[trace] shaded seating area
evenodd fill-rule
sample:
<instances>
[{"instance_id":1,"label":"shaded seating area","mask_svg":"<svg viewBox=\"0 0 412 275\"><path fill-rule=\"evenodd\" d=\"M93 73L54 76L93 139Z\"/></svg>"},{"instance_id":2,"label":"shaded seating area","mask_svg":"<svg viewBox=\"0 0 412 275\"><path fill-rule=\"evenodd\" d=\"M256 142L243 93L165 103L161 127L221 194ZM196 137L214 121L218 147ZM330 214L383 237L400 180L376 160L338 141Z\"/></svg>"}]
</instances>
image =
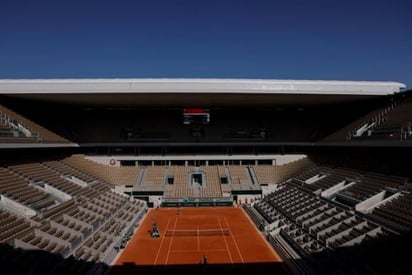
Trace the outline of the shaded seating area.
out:
<instances>
[{"instance_id":1,"label":"shaded seating area","mask_svg":"<svg viewBox=\"0 0 412 275\"><path fill-rule=\"evenodd\" d=\"M80 262L90 262L94 265L78 264L78 271L74 266L73 273L89 269L99 262L110 263L117 254L117 248L126 232L132 232L146 212L146 202L131 198L123 194L115 193L109 188L107 183L102 183L99 179L68 166L58 160L46 160L21 163L8 163L0 169L0 194L8 198L8 203L0 202L0 245L8 245L18 250L44 251L59 256L62 262L66 262L66 259L74 258ZM54 193L48 193L47 189L43 189L45 182L63 194L71 195L66 201ZM36 211L33 217L24 216L19 209L20 205ZM83 187L65 178L72 177L83 180L87 185Z\"/></svg>"},{"instance_id":2,"label":"shaded seating area","mask_svg":"<svg viewBox=\"0 0 412 275\"><path fill-rule=\"evenodd\" d=\"M397 190L406 184L406 178L390 176L385 175L376 173L368 172L361 176L355 184L344 190L339 193L339 195L349 197L357 201L361 201L369 198L374 195L387 189Z\"/></svg>"},{"instance_id":3,"label":"shaded seating area","mask_svg":"<svg viewBox=\"0 0 412 275\"><path fill-rule=\"evenodd\" d=\"M28 119L6 107L0 104L0 142L5 143L71 143L70 141L58 135L34 122Z\"/></svg>"},{"instance_id":4,"label":"shaded seating area","mask_svg":"<svg viewBox=\"0 0 412 275\"><path fill-rule=\"evenodd\" d=\"M350 270L374 272L380 272L381 268L388 271L390 266L393 270L405 268L407 264L406 258L397 256L396 249L400 249L405 244L411 244L406 234L410 234L412 217L411 212L411 188L407 178L362 170L349 169L344 167L324 166L318 166L302 172L298 175L279 184L275 190L250 206L246 205L242 206L260 230L266 234L269 241L275 249L290 261L294 263L294 268L325 274L344 272ZM379 244L387 242L393 240L393 246L390 250L395 254L389 256L391 263L381 264L376 262ZM362 212L355 210L355 205L334 201L343 194L350 196L358 204L363 203L372 210ZM347 186L339 184L340 191L329 197L322 197L320 193L313 190L327 190L343 181L352 181ZM373 197L380 193L380 197Z\"/></svg>"}]
</instances>

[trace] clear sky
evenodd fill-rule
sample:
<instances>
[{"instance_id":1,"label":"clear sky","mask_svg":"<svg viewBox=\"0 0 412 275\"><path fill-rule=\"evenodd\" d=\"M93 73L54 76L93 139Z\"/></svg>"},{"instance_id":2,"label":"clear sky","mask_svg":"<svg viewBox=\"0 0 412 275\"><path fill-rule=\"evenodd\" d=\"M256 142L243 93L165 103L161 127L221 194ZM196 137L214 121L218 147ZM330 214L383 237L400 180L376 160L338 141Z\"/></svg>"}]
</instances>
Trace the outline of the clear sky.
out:
<instances>
[{"instance_id":1,"label":"clear sky","mask_svg":"<svg viewBox=\"0 0 412 275\"><path fill-rule=\"evenodd\" d=\"M412 88L412 0L326 0L322 1L298 0L132 0L93 1L39 0L0 0L0 78L145 78L150 77L183 78L253 78L398 81Z\"/></svg>"}]
</instances>

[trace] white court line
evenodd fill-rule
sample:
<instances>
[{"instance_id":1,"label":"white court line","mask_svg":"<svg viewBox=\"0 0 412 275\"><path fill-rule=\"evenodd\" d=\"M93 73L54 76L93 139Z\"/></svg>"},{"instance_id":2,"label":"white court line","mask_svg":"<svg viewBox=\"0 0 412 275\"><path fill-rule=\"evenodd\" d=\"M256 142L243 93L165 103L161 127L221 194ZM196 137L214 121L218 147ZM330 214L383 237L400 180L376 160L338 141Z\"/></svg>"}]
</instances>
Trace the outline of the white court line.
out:
<instances>
[{"instance_id":1,"label":"white court line","mask_svg":"<svg viewBox=\"0 0 412 275\"><path fill-rule=\"evenodd\" d=\"M163 243L165 238L163 236L157 253L154 261L153 265L156 265L156 263L160 254L161 248L162 250ZM165 232L167 231L170 221L171 218L169 218L167 224L165 228Z\"/></svg>"},{"instance_id":2,"label":"white court line","mask_svg":"<svg viewBox=\"0 0 412 275\"><path fill-rule=\"evenodd\" d=\"M236 247L238 253L241 259L242 263L244 263L244 260L241 253L237 243L234 237L233 238L233 234L230 234L233 241ZM226 224L230 231L231 232L230 226L228 222L226 217L224 217L225 219Z\"/></svg>"},{"instance_id":3,"label":"white court line","mask_svg":"<svg viewBox=\"0 0 412 275\"><path fill-rule=\"evenodd\" d=\"M173 233L170 239L169 247L167 252L166 261L165 259L165 264L167 264L169 256L170 253L173 240L174 235ZM173 231L174 230L176 229L176 225L178 220L176 217L175 220Z\"/></svg>"},{"instance_id":4,"label":"white court line","mask_svg":"<svg viewBox=\"0 0 412 275\"><path fill-rule=\"evenodd\" d=\"M229 249L225 236L223 234L223 239L225 243L226 249L230 258L231 263L233 264L233 261L232 256ZM217 218L218 222L221 230L223 230L223 228L221 224L220 218L218 216Z\"/></svg>"}]
</instances>

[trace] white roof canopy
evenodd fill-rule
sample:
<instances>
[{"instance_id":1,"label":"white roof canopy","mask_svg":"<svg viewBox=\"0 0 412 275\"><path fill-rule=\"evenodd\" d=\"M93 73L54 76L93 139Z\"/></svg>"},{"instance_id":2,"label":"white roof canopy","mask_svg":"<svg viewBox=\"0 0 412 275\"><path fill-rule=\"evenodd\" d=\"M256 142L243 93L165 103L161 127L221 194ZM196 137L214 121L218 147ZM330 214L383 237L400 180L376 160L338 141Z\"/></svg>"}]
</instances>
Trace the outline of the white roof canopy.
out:
<instances>
[{"instance_id":1,"label":"white roof canopy","mask_svg":"<svg viewBox=\"0 0 412 275\"><path fill-rule=\"evenodd\" d=\"M0 81L0 95L16 98L74 104L107 106L175 106L179 107L190 106L302 106L336 103L352 101L393 94L399 92L406 85L396 82L360 81L289 80L252 79L5 79Z\"/></svg>"},{"instance_id":2,"label":"white roof canopy","mask_svg":"<svg viewBox=\"0 0 412 275\"><path fill-rule=\"evenodd\" d=\"M384 95L399 92L401 88L405 88L404 84L396 82L358 81L334 81L312 80L283 80L249 79L22 79L8 80L0 80L0 93L5 94L68 93L183 93L243 93L266 94L335 94Z\"/></svg>"}]
</instances>

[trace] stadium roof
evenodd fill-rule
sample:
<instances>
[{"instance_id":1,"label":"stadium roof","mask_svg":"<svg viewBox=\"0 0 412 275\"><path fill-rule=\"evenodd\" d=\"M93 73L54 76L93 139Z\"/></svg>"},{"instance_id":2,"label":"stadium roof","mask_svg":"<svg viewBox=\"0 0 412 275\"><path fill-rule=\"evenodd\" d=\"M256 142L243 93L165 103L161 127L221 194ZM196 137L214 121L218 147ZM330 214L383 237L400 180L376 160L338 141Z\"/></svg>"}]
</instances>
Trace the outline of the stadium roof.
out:
<instances>
[{"instance_id":1,"label":"stadium roof","mask_svg":"<svg viewBox=\"0 0 412 275\"><path fill-rule=\"evenodd\" d=\"M272 106L303 106L360 100L397 93L406 85L396 82L359 81L292 80L252 79L2 79L0 83L0 94L25 99L58 102L64 102L72 104L112 106L222 106L242 105L259 106L263 105Z\"/></svg>"}]
</instances>

